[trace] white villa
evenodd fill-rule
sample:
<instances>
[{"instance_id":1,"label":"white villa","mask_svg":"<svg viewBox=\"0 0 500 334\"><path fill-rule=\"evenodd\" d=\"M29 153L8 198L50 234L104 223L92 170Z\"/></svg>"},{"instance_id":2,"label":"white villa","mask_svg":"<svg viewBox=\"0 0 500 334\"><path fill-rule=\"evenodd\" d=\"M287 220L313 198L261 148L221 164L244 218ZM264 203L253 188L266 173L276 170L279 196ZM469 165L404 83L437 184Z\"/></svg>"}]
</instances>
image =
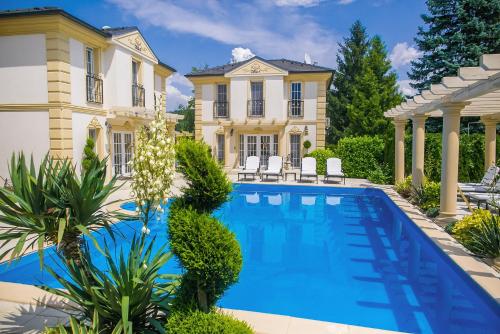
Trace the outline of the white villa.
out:
<instances>
[{"instance_id":1,"label":"white villa","mask_svg":"<svg viewBox=\"0 0 500 334\"><path fill-rule=\"evenodd\" d=\"M229 170L243 165L247 156L259 156L263 166L267 165L268 156L279 155L292 167L299 167L301 158L304 154L304 142L308 140L311 144L309 151L325 147L325 130L327 125L326 112L326 91L332 80L333 70L325 67L284 59L267 60L256 56L246 61L195 71L186 75L195 87L195 139L204 141L212 147L212 152Z\"/></svg>"},{"instance_id":2,"label":"white villa","mask_svg":"<svg viewBox=\"0 0 500 334\"><path fill-rule=\"evenodd\" d=\"M154 110L166 110L166 78L176 70L160 61L136 27L108 28L98 29L58 8L36 8L32 9L0 12L0 77L3 83L0 92L0 177L5 179L8 175L8 161L13 152L23 151L28 155L32 154L36 162L40 161L48 151L55 158L71 158L79 169L86 140L90 135L96 143L96 151L100 157L110 156L109 174L128 175L131 171L127 162L132 158L134 142L134 132L152 119ZM169 118L173 127L178 116L170 114Z\"/></svg>"}]
</instances>

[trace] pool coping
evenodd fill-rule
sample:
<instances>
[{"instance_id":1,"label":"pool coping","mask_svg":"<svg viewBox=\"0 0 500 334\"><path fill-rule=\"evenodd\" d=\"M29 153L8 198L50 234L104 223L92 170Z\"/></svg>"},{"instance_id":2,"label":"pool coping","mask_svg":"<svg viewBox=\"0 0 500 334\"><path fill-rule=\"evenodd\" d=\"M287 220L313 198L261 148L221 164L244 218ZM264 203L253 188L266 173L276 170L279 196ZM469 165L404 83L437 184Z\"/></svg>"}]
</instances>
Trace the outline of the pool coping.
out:
<instances>
[{"instance_id":1,"label":"pool coping","mask_svg":"<svg viewBox=\"0 0 500 334\"><path fill-rule=\"evenodd\" d=\"M341 188L373 188L382 190L410 220L414 223L446 254L499 304L500 302L500 274L481 260L473 256L460 244L440 227L429 219L416 207L411 204L394 190L392 186L385 186L371 184L353 185L322 184L278 183L278 185L297 186L317 186ZM293 334L306 332L310 334L331 333L400 333L392 331L330 322L325 322L302 318L241 310L223 309L223 311L232 314L237 318L245 321L253 327L257 334ZM26 304L46 305L53 308L67 308L67 302L64 298L54 295L35 286L16 283L0 282L0 300ZM121 210L130 212L121 208L122 204L131 200L115 201L106 208L110 211ZM243 184L262 184L277 185L275 183L244 182Z\"/></svg>"}]
</instances>

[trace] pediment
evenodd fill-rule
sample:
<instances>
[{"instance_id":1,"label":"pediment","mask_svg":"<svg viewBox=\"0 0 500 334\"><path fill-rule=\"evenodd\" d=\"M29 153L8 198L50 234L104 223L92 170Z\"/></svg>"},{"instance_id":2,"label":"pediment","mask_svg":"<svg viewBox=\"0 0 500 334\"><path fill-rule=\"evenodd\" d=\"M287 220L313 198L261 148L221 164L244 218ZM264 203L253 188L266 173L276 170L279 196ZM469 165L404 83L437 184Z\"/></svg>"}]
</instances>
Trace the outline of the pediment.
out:
<instances>
[{"instance_id":1,"label":"pediment","mask_svg":"<svg viewBox=\"0 0 500 334\"><path fill-rule=\"evenodd\" d=\"M115 38L114 40L121 45L134 52L139 54L152 61L156 63L158 61L153 52L148 45L148 44L141 34L137 31L124 35Z\"/></svg>"},{"instance_id":2,"label":"pediment","mask_svg":"<svg viewBox=\"0 0 500 334\"><path fill-rule=\"evenodd\" d=\"M281 69L275 66L260 59L254 59L246 63L245 63L229 72L224 76L228 77L249 76L262 76L277 75L281 76L288 75L288 72Z\"/></svg>"}]
</instances>

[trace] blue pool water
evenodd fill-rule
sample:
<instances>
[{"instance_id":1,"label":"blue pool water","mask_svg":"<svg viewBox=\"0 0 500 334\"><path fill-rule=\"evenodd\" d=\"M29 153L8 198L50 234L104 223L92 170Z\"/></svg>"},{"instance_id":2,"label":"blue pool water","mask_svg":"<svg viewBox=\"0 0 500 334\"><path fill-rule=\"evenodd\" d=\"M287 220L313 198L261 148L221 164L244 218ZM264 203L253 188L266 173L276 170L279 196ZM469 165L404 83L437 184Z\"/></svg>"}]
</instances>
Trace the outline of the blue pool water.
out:
<instances>
[{"instance_id":1,"label":"blue pool water","mask_svg":"<svg viewBox=\"0 0 500 334\"><path fill-rule=\"evenodd\" d=\"M229 289L219 303L221 307L278 314L399 331L421 333L500 333L500 306L477 285L417 228L382 191L373 189L357 189L322 187L257 185L236 185L231 200L215 213L236 235L242 247L244 263L239 282ZM50 275L39 270L38 254L31 254L11 266L0 265L0 280L30 284L57 285ZM141 228L140 222L122 222L114 226L124 234L117 246L109 241L112 248L127 247L133 233ZM166 222L162 220L151 225L151 236L157 236L156 245L166 243ZM164 268L162 272L181 273L175 259ZM45 260L53 266L58 266L50 249ZM104 264L101 254L95 251L95 261ZM134 210L133 203L123 207Z\"/></svg>"}]
</instances>

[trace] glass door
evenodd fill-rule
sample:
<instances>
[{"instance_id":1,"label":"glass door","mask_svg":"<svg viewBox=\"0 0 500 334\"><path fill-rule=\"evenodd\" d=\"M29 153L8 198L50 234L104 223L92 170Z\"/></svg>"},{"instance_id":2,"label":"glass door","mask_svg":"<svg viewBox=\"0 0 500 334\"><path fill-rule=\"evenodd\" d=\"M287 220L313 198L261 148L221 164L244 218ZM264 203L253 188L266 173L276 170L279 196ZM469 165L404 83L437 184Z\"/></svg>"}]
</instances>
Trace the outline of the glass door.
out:
<instances>
[{"instance_id":1,"label":"glass door","mask_svg":"<svg viewBox=\"0 0 500 334\"><path fill-rule=\"evenodd\" d=\"M291 143L290 150L290 155L291 163L292 167L296 168L300 168L301 159L300 144L301 138L300 134L292 134L290 137L290 145Z\"/></svg>"},{"instance_id":2,"label":"glass door","mask_svg":"<svg viewBox=\"0 0 500 334\"><path fill-rule=\"evenodd\" d=\"M267 167L271 149L271 136L267 135L262 135L264 136L260 136L260 150L259 154L260 158L260 163L262 167Z\"/></svg>"},{"instance_id":3,"label":"glass door","mask_svg":"<svg viewBox=\"0 0 500 334\"><path fill-rule=\"evenodd\" d=\"M113 132L113 169L115 175L128 176L131 174L132 168L129 163L132 159L133 152L132 151L132 133L128 132Z\"/></svg>"}]
</instances>

